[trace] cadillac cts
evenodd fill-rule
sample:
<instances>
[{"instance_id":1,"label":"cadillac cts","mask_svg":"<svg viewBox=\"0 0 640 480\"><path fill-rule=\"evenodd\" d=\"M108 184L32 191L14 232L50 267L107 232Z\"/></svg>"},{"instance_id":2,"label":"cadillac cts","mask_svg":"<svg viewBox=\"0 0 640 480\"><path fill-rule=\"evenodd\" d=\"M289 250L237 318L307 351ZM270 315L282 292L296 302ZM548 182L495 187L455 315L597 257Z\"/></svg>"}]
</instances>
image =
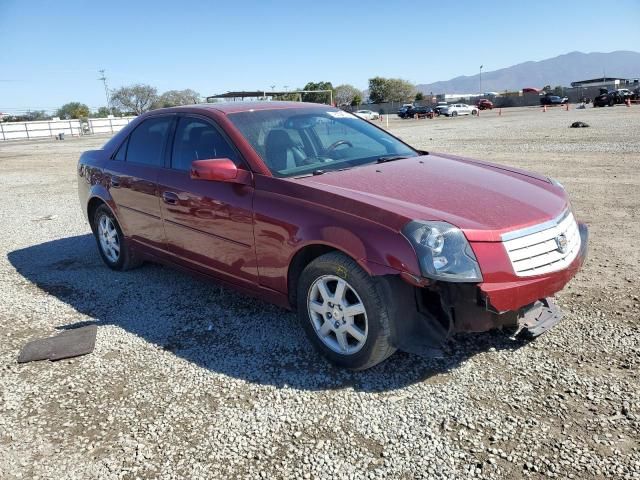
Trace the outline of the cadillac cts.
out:
<instances>
[{"instance_id":1,"label":"cadillac cts","mask_svg":"<svg viewBox=\"0 0 640 480\"><path fill-rule=\"evenodd\" d=\"M101 258L113 270L127 270L146 260L166 263L216 280L295 311L311 343L335 365L362 370L381 362L398 349L415 352L437 351L452 332L504 328L515 334L538 335L559 321L561 314L550 298L574 276L586 257L588 228L575 220L567 194L557 181L534 173L470 159L416 150L382 129L351 114L323 105L277 102L253 102L191 106L158 110L139 116L100 149L83 153L78 166L80 204L94 232Z\"/></svg>"}]
</instances>

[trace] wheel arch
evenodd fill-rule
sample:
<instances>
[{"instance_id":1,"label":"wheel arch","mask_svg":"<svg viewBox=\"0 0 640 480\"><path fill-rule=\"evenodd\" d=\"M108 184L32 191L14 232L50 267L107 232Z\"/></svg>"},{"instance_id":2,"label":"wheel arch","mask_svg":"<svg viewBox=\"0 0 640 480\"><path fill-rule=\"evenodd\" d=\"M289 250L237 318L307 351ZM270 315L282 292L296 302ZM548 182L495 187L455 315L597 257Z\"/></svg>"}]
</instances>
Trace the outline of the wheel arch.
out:
<instances>
[{"instance_id":1,"label":"wheel arch","mask_svg":"<svg viewBox=\"0 0 640 480\"><path fill-rule=\"evenodd\" d=\"M287 272L287 292L288 298L291 308L295 310L297 303L297 284L303 270L315 259L327 253L335 252L340 253L354 261L357 264L370 276L378 276L392 274L400 274L400 272L392 267L369 261L365 258L359 258L342 247L327 243L317 242L313 242L300 247L293 255L290 260Z\"/></svg>"},{"instance_id":2,"label":"wheel arch","mask_svg":"<svg viewBox=\"0 0 640 480\"><path fill-rule=\"evenodd\" d=\"M121 229L126 236L125 228L118 216L114 208L113 200L110 202L101 196L97 195L92 195L89 199L87 203L86 211L88 220L92 231L95 231L94 218L95 212L101 205L105 205L111 212L116 219Z\"/></svg>"}]
</instances>

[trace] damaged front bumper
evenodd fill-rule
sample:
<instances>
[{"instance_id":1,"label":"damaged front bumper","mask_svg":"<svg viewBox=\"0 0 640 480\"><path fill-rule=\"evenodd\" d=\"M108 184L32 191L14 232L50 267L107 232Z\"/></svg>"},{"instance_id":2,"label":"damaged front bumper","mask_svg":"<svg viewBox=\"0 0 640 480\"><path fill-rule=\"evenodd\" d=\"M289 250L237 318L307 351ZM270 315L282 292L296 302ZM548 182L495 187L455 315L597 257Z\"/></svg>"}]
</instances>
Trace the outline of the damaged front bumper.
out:
<instances>
[{"instance_id":1,"label":"damaged front bumper","mask_svg":"<svg viewBox=\"0 0 640 480\"><path fill-rule=\"evenodd\" d=\"M514 278L506 281L474 284L435 282L421 287L412 285L398 277L390 276L382 277L381 285L384 295L389 295L388 305L393 305L392 318L396 319L392 327L392 342L398 349L413 353L431 356L443 354L441 350L449 336L455 332L482 332L494 329L508 329L519 337L536 337L547 331L562 319L562 313L550 297L562 289L577 272L587 258L588 230L584 224L579 224L581 243L579 254L571 265L565 269L544 276L525 279Z\"/></svg>"}]
</instances>

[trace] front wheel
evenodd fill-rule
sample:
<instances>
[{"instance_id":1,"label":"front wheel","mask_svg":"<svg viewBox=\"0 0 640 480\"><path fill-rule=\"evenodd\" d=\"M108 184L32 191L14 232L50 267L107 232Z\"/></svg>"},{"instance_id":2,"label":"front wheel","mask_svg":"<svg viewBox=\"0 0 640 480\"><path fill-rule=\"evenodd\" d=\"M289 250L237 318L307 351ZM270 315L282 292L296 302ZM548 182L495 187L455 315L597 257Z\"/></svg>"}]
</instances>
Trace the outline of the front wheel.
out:
<instances>
[{"instance_id":1,"label":"front wheel","mask_svg":"<svg viewBox=\"0 0 640 480\"><path fill-rule=\"evenodd\" d=\"M455 117L459 114L455 111L451 113L452 118L453 117Z\"/></svg>"},{"instance_id":2,"label":"front wheel","mask_svg":"<svg viewBox=\"0 0 640 480\"><path fill-rule=\"evenodd\" d=\"M309 339L316 349L330 361L338 366L355 370L364 370L382 362L397 350L390 344L391 320L375 281L350 258L338 252L333 252L318 257L304 269L297 287L297 308L299 320Z\"/></svg>"}]
</instances>

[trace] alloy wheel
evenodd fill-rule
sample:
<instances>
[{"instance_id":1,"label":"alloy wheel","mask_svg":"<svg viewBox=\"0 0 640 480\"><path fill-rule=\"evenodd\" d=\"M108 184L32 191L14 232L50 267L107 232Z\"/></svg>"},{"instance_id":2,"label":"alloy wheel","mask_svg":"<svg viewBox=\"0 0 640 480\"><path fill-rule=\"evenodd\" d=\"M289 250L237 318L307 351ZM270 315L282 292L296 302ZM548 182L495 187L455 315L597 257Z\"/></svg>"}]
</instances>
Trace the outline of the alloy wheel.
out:
<instances>
[{"instance_id":1,"label":"alloy wheel","mask_svg":"<svg viewBox=\"0 0 640 480\"><path fill-rule=\"evenodd\" d=\"M316 279L310 287L307 299L309 317L319 339L331 350L342 355L349 355L354 354L361 350L366 343L368 332L368 325L366 309L355 289L346 281L338 276L326 275Z\"/></svg>"},{"instance_id":2,"label":"alloy wheel","mask_svg":"<svg viewBox=\"0 0 640 480\"><path fill-rule=\"evenodd\" d=\"M102 251L106 258L112 263L116 263L120 256L120 241L117 228L116 227L113 220L107 215L102 215L99 220L98 225L98 237Z\"/></svg>"}]
</instances>

